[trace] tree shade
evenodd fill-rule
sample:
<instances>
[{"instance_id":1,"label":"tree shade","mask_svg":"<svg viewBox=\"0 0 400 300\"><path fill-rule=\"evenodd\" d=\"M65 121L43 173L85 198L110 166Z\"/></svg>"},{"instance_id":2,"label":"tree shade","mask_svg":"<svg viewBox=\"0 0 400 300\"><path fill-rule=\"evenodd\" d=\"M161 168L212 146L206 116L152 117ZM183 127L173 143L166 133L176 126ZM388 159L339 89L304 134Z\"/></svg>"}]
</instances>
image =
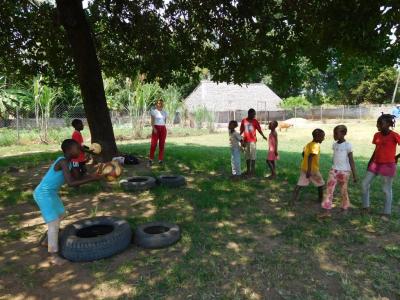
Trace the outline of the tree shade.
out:
<instances>
[{"instance_id":1,"label":"tree shade","mask_svg":"<svg viewBox=\"0 0 400 300\"><path fill-rule=\"evenodd\" d=\"M207 68L217 81L249 82L259 79L267 73L285 81L285 75L295 72L300 57L305 57L315 66L323 68L338 57L346 58L350 57L373 58L381 64L393 64L400 55L399 39L391 39L390 35L399 36L400 3L396 1L358 0L319 1L281 0L270 1L250 0L225 0L203 1L175 0L168 1L156 0L93 0L86 11L79 12L85 15L92 32L101 68L108 75L132 76L144 72L149 80L156 79L162 84L196 75L196 67ZM98 72L88 72L84 75L71 63L74 56L76 65L76 46L72 45L69 29L65 25L65 20L72 19L71 11L57 10L51 3L35 0L20 0L17 5L13 0L4 0L0 6L0 72L15 80L40 73L46 75L48 79L79 80L82 88L82 77L90 76L85 81L92 82L99 80ZM86 113L96 115L99 103L103 106L103 99L90 95L93 101L84 101ZM111 124L105 115L106 107L101 112L105 128L89 120L89 127L99 127L109 133L106 140L115 145L109 128ZM90 93L104 94L102 84L97 83ZM89 51L93 57L86 62L97 60L95 51ZM82 89L83 98L87 92ZM116 151L114 145L110 151Z\"/></svg>"}]
</instances>

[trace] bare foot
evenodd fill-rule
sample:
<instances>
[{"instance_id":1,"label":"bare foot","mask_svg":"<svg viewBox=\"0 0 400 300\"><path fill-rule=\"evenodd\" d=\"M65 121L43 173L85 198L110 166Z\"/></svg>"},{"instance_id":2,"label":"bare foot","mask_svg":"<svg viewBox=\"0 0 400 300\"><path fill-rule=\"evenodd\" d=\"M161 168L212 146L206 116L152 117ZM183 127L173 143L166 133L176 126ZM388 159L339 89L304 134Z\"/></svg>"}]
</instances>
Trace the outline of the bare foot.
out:
<instances>
[{"instance_id":1,"label":"bare foot","mask_svg":"<svg viewBox=\"0 0 400 300\"><path fill-rule=\"evenodd\" d=\"M349 213L349 209L347 209L341 208L340 212L344 215L347 215Z\"/></svg>"},{"instance_id":2,"label":"bare foot","mask_svg":"<svg viewBox=\"0 0 400 300\"><path fill-rule=\"evenodd\" d=\"M55 253L56 254L51 254L49 260L50 264L54 265L59 266L63 265L68 262L67 260L62 258L57 254Z\"/></svg>"},{"instance_id":3,"label":"bare foot","mask_svg":"<svg viewBox=\"0 0 400 300\"><path fill-rule=\"evenodd\" d=\"M390 214L380 213L379 216L380 214L381 220L388 222L389 220L390 222L390 216L391 216Z\"/></svg>"}]
</instances>

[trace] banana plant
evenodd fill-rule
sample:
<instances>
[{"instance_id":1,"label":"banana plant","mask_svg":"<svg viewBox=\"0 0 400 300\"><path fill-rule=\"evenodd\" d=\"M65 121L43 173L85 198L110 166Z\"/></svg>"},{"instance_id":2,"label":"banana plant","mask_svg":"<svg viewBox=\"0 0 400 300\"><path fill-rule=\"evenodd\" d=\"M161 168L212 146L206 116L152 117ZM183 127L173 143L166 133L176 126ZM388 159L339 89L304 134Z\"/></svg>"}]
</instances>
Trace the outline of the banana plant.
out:
<instances>
[{"instance_id":1,"label":"banana plant","mask_svg":"<svg viewBox=\"0 0 400 300\"><path fill-rule=\"evenodd\" d=\"M27 111L31 108L32 100L32 95L30 90L22 86L16 86L12 88L7 87L6 78L4 76L0 78L0 115L4 115L7 112L15 116L16 109L18 108L21 110L27 110Z\"/></svg>"},{"instance_id":2,"label":"banana plant","mask_svg":"<svg viewBox=\"0 0 400 300\"><path fill-rule=\"evenodd\" d=\"M182 100L182 96L179 90L176 86L172 85L168 85L167 88L162 91L162 98L164 101L164 108L169 116L168 120L168 124L171 125L173 124L175 115L177 112L181 112L182 106L183 108Z\"/></svg>"},{"instance_id":3,"label":"banana plant","mask_svg":"<svg viewBox=\"0 0 400 300\"><path fill-rule=\"evenodd\" d=\"M159 87L158 83L143 83L143 77L139 75L133 80L127 77L123 86L120 91L116 97L121 105L123 106L129 115L134 136L137 137L142 137L143 133L143 129L146 123L146 118L148 118L146 113L157 96L160 92L161 88Z\"/></svg>"},{"instance_id":4,"label":"banana plant","mask_svg":"<svg viewBox=\"0 0 400 300\"><path fill-rule=\"evenodd\" d=\"M33 93L35 112L36 124L39 129L39 137L42 143L48 143L48 129L50 116L50 112L54 105L58 95L59 94L57 90L49 87L43 83L43 77L42 76L38 77L35 77L33 83Z\"/></svg>"}]
</instances>

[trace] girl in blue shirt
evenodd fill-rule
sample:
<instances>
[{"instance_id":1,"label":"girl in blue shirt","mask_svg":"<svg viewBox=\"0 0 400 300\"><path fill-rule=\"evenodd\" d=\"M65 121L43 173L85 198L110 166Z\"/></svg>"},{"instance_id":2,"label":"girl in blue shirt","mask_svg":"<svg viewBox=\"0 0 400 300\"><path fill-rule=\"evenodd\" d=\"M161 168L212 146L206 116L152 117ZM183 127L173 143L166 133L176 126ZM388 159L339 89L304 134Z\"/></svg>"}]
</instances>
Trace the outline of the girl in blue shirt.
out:
<instances>
[{"instance_id":1,"label":"girl in blue shirt","mask_svg":"<svg viewBox=\"0 0 400 300\"><path fill-rule=\"evenodd\" d=\"M71 170L72 166L71 159L77 158L81 151L81 147L75 140L67 139L63 141L61 146L64 156L57 158L34 191L33 195L36 202L48 227L47 237L48 241L48 251L50 255L50 263L60 265L66 261L58 255L58 236L60 223L61 219L65 212L63 204L59 196L59 191L62 185L66 182L70 187L78 186L82 184L98 180L104 177L103 175L95 174L88 175L78 180L71 175Z\"/></svg>"}]
</instances>

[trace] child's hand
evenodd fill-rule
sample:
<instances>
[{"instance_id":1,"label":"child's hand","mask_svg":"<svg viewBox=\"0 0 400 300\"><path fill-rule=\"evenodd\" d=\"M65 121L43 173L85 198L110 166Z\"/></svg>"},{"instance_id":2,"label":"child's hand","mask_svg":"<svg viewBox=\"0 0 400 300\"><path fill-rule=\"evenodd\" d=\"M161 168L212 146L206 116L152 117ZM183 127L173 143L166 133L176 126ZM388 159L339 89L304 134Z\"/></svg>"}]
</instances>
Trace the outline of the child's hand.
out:
<instances>
[{"instance_id":1,"label":"child's hand","mask_svg":"<svg viewBox=\"0 0 400 300\"><path fill-rule=\"evenodd\" d=\"M277 151L275 151L275 156L278 157L279 156Z\"/></svg>"}]
</instances>

